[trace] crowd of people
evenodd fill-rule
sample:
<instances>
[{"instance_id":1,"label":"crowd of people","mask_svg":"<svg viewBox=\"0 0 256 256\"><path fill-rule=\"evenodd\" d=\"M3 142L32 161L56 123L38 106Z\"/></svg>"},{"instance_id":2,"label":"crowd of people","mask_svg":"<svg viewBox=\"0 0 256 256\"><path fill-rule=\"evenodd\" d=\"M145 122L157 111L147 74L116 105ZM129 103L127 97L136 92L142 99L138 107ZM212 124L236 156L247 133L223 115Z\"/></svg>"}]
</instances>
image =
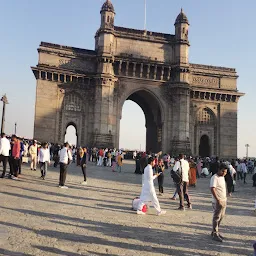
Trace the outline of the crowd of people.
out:
<instances>
[{"instance_id":1,"label":"crowd of people","mask_svg":"<svg viewBox=\"0 0 256 256\"><path fill-rule=\"evenodd\" d=\"M252 174L253 186L256 187L256 161L251 159L234 159L227 161L209 157L201 158L186 157L181 153L177 158L161 152L154 154L151 152L138 152L134 151L133 158L135 161L135 174L142 174L142 188L140 196L137 200L136 210L138 215L145 215L145 206L152 203L157 212L157 216L167 213L161 209L154 186L154 179L158 180L159 195L162 196L164 192L164 179L165 173L169 168L176 189L172 198L175 201L178 194L179 198L179 205L178 210L184 211L186 208L192 210L192 204L188 190L189 187L196 187L197 179L204 178L211 175L210 188L211 188L213 209L214 211L212 236L214 240L221 242L225 239L219 233L219 226L225 214L226 206L226 189L228 192L228 196L232 196L237 180L241 180L245 184L247 184L248 173ZM111 168L112 172L122 172L124 153L122 150L97 148L79 147L71 146L67 143L61 145L50 143L39 143L35 140L26 140L19 138L15 135L8 137L2 132L0 143L0 162L3 166L2 178L6 177L7 164L9 163L9 173L7 177L16 181L22 173L22 162L28 163L28 156L30 159L30 167L32 171L36 171L38 164L41 173L41 177L44 181L47 175L48 165L54 161L53 167L60 167L59 182L59 187L67 189L66 183L67 169L70 163L72 162L81 167L83 178L82 185L87 185L87 176L86 171L88 162L91 162L98 166L107 167Z\"/></svg>"}]
</instances>

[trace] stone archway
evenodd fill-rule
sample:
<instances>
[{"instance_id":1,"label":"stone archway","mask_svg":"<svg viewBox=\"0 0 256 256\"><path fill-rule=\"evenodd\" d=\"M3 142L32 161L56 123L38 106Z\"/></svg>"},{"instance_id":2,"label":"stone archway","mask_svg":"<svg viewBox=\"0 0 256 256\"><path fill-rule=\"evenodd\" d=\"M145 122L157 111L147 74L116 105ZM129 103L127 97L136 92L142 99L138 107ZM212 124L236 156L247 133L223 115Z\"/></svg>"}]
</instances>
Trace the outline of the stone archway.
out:
<instances>
[{"instance_id":1,"label":"stone archway","mask_svg":"<svg viewBox=\"0 0 256 256\"><path fill-rule=\"evenodd\" d=\"M143 89L138 89L138 90L131 92L129 96L124 99L121 103L119 124L120 124L122 109L123 105L126 100L130 100L134 102L139 105L144 113L145 117L146 137L146 150L152 152L158 152L162 150L162 135L163 131L162 126L162 115L161 106L156 96L151 92L147 90ZM117 135L119 139L119 131Z\"/></svg>"},{"instance_id":2,"label":"stone archway","mask_svg":"<svg viewBox=\"0 0 256 256\"><path fill-rule=\"evenodd\" d=\"M75 127L76 131L77 141L77 145L81 146L84 142L85 138L85 108L81 96L75 92L70 92L65 94L62 104L61 111L60 110L59 129L58 135L59 137L59 141L61 142L64 140L67 128L67 127L71 125Z\"/></svg>"},{"instance_id":3,"label":"stone archway","mask_svg":"<svg viewBox=\"0 0 256 256\"><path fill-rule=\"evenodd\" d=\"M64 136L64 142L68 142L70 145L74 145L77 146L78 144L79 139L77 138L79 138L77 130L77 125L73 122L69 122L66 126L66 128ZM76 136L76 139L75 140L73 139L70 140L70 138L66 138L68 137L66 136L71 134L67 134L69 128L73 127L74 129L75 134L72 134Z\"/></svg>"},{"instance_id":4,"label":"stone archway","mask_svg":"<svg viewBox=\"0 0 256 256\"><path fill-rule=\"evenodd\" d=\"M208 136L206 135L202 135L200 139L199 150L199 156L202 157L207 157L211 156L210 140Z\"/></svg>"},{"instance_id":5,"label":"stone archway","mask_svg":"<svg viewBox=\"0 0 256 256\"><path fill-rule=\"evenodd\" d=\"M203 107L198 109L197 114L196 112L194 131L194 141L195 155L198 155L202 157L207 157L216 156L217 154L217 119L215 113L208 107Z\"/></svg>"}]
</instances>

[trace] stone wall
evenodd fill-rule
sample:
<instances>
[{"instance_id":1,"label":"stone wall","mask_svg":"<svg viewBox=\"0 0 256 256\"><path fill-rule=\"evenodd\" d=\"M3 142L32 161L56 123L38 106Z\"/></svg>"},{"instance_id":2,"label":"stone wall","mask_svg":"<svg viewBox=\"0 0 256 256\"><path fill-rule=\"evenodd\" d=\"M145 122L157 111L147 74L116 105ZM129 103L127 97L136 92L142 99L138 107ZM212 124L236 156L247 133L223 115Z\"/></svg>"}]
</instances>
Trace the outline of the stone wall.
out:
<instances>
[{"instance_id":1,"label":"stone wall","mask_svg":"<svg viewBox=\"0 0 256 256\"><path fill-rule=\"evenodd\" d=\"M117 56L128 55L126 54L131 55L135 58L147 59L155 61L155 60L168 63L172 62L174 57L174 49L172 45L170 44L159 43L147 41L143 41L132 39L122 38L116 37L115 48L115 53L113 53Z\"/></svg>"},{"instance_id":2,"label":"stone wall","mask_svg":"<svg viewBox=\"0 0 256 256\"><path fill-rule=\"evenodd\" d=\"M56 133L57 119L57 104L58 104L57 100L58 88L57 83L52 82L43 80L37 80L36 97L35 117L34 130L34 138L40 141L50 141L55 142L56 140L55 131Z\"/></svg>"}]
</instances>

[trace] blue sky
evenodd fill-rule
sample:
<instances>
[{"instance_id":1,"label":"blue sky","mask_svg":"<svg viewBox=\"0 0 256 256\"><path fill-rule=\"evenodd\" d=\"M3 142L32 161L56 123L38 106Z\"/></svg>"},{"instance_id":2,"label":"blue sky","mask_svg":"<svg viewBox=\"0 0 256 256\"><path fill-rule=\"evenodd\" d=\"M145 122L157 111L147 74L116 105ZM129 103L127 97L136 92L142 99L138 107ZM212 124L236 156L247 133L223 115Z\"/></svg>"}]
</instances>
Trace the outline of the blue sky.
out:
<instances>
[{"instance_id":1,"label":"blue sky","mask_svg":"<svg viewBox=\"0 0 256 256\"><path fill-rule=\"evenodd\" d=\"M1 12L0 19L0 73L1 77L0 88L0 94L6 93L10 103L7 108L6 125L6 133L14 133L14 123L17 122L17 129L20 136L32 137L33 129L35 94L36 82L29 67L36 65L38 60L37 48L42 41L90 49L94 49L94 36L100 22L100 10L103 0L46 0L42 1L36 0L0 0L0 8ZM255 61L256 57L255 44L256 38L255 23L256 0L243 1L225 0L208 1L204 0L147 0L147 30L169 33L174 33L174 21L182 6L191 23L189 37L191 45L190 54L190 61L194 63L232 67L236 68L239 76L238 83L239 90L247 94L239 102L238 141L238 156L245 156L245 144L250 143L249 155L256 156L256 128L255 113L256 103L254 94L255 90ZM121 147L132 147L139 148L140 144L145 145L145 121L142 112L136 104L127 101L124 106L121 127ZM143 29L144 19L144 0L113 0L116 12L116 25L134 28ZM129 134L136 134L138 138L131 142ZM136 126L130 126L131 123L136 123Z\"/></svg>"}]
</instances>

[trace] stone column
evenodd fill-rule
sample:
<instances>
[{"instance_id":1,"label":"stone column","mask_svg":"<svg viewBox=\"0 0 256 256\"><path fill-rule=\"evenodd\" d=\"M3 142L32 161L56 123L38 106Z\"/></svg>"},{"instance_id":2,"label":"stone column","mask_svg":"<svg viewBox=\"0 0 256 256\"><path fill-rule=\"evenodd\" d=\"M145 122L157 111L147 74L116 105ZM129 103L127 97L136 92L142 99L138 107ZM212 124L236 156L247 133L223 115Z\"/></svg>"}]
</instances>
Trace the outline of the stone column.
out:
<instances>
[{"instance_id":1,"label":"stone column","mask_svg":"<svg viewBox=\"0 0 256 256\"><path fill-rule=\"evenodd\" d=\"M140 78L144 77L143 76L143 63L141 63L140 70Z\"/></svg>"},{"instance_id":2,"label":"stone column","mask_svg":"<svg viewBox=\"0 0 256 256\"><path fill-rule=\"evenodd\" d=\"M162 65L161 70L161 75L160 80L163 80L164 72L164 67Z\"/></svg>"},{"instance_id":3,"label":"stone column","mask_svg":"<svg viewBox=\"0 0 256 256\"><path fill-rule=\"evenodd\" d=\"M121 73L122 61L120 60L118 68L118 75L121 75Z\"/></svg>"},{"instance_id":4,"label":"stone column","mask_svg":"<svg viewBox=\"0 0 256 256\"><path fill-rule=\"evenodd\" d=\"M127 60L126 64L126 68L125 75L128 76L129 66L129 62Z\"/></svg>"},{"instance_id":5,"label":"stone column","mask_svg":"<svg viewBox=\"0 0 256 256\"><path fill-rule=\"evenodd\" d=\"M174 86L170 89L173 96L174 101L172 107L172 130L171 149L172 153L176 155L180 153L189 154L191 153L190 144L190 139L189 141L190 133L189 127L190 121L190 90L189 86L184 85L180 86Z\"/></svg>"},{"instance_id":6,"label":"stone column","mask_svg":"<svg viewBox=\"0 0 256 256\"><path fill-rule=\"evenodd\" d=\"M154 78L156 81L157 73L157 65L155 65L154 68Z\"/></svg>"},{"instance_id":7,"label":"stone column","mask_svg":"<svg viewBox=\"0 0 256 256\"><path fill-rule=\"evenodd\" d=\"M168 67L168 70L167 81L171 80L170 79L170 75L171 69L172 68Z\"/></svg>"},{"instance_id":8,"label":"stone column","mask_svg":"<svg viewBox=\"0 0 256 256\"><path fill-rule=\"evenodd\" d=\"M147 68L147 73L146 78L149 78L150 70L150 65L148 63Z\"/></svg>"},{"instance_id":9,"label":"stone column","mask_svg":"<svg viewBox=\"0 0 256 256\"><path fill-rule=\"evenodd\" d=\"M135 61L133 64L133 77L135 77L136 73L136 67L137 63Z\"/></svg>"}]
</instances>

